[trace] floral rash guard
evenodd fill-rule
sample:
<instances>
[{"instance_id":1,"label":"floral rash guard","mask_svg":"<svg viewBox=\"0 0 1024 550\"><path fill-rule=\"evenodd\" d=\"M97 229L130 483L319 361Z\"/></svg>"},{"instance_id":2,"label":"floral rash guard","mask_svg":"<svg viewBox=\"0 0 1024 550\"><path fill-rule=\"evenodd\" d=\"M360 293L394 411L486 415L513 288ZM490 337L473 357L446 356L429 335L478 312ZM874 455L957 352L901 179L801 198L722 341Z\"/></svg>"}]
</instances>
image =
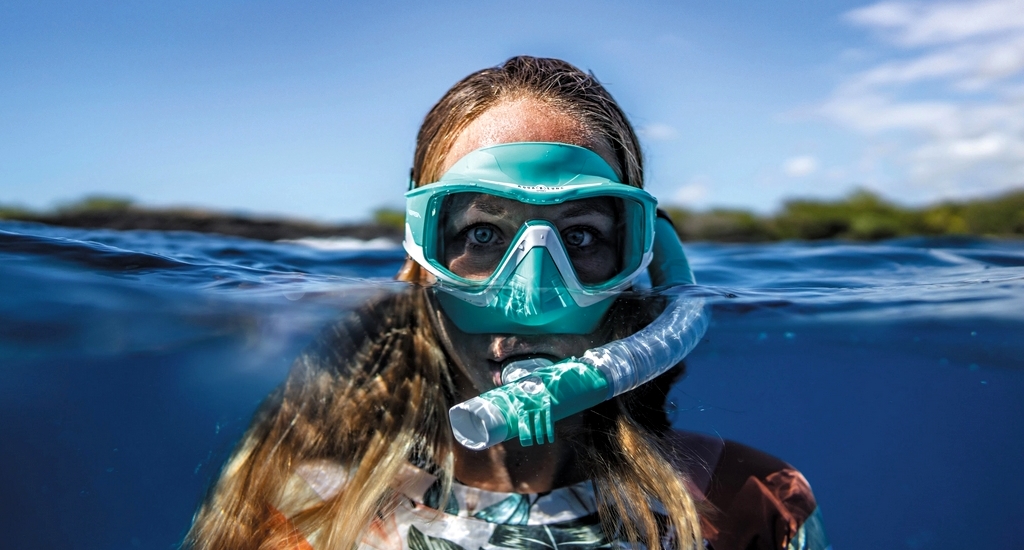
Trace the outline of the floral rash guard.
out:
<instances>
[{"instance_id":1,"label":"floral rash guard","mask_svg":"<svg viewBox=\"0 0 1024 550\"><path fill-rule=\"evenodd\" d=\"M359 548L379 550L519 550L627 548L628 544L607 539L599 520L593 482L587 481L539 494L504 493L488 491L454 483L447 499L442 498L440 480L420 468L407 464L391 485L399 494L399 504L391 516L375 521ZM683 459L678 463L690 473L697 498L704 501L701 519L705 548L714 550L749 549L791 549L824 550L831 548L825 535L819 510L805 478L788 464L748 447L696 434L677 432L671 436ZM290 526L289 518L316 503L330 498L342 490L348 473L339 463L323 461L299 465L287 484L282 501L274 504L278 521ZM293 527L294 550L317 550L317 533L303 533ZM662 543L673 547L670 533Z\"/></svg>"}]
</instances>

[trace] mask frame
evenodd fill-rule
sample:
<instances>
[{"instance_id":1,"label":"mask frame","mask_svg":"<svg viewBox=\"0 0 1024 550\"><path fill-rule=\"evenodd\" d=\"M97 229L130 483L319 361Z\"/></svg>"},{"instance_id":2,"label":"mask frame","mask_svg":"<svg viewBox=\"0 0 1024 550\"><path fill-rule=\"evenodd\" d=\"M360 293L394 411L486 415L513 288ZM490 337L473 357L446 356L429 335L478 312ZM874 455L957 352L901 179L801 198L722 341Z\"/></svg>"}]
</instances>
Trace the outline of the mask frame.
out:
<instances>
[{"instance_id":1,"label":"mask frame","mask_svg":"<svg viewBox=\"0 0 1024 550\"><path fill-rule=\"evenodd\" d=\"M561 143L521 142L481 148L462 157L439 181L406 192L407 208L404 246L410 257L435 277L439 303L458 328L470 333L588 333L594 331L616 295L629 288L633 280L646 269L652 258L657 200L647 192L621 183L609 163L589 149ZM520 228L493 273L483 280L466 279L450 271L438 257L444 199L456 193L486 193L527 204L551 205L595 197L610 197L622 200L625 234L622 243L622 271L600 284L585 284L580 281L556 229L547 220L529 220Z\"/></svg>"}]
</instances>

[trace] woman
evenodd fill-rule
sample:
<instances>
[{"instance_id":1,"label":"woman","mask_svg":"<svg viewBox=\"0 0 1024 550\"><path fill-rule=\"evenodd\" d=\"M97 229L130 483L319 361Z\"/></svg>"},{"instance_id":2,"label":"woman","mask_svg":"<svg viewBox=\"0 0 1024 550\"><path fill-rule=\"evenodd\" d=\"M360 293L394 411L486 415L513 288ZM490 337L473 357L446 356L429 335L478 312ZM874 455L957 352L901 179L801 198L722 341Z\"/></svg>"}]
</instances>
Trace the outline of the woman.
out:
<instances>
[{"instance_id":1,"label":"woman","mask_svg":"<svg viewBox=\"0 0 1024 550\"><path fill-rule=\"evenodd\" d=\"M594 77L558 60L516 57L497 67L476 72L455 85L428 114L418 134L412 177L406 247L410 255L398 278L423 285L377 301L337 324L297 360L285 384L267 399L198 514L185 544L197 548L523 548L622 544L658 548L824 548L826 544L811 491L800 474L779 460L734 443L672 431L663 408L668 388L682 372L681 364L645 385L554 424L554 442L537 446L526 436L476 451L454 442L448 408L502 384L502 369L525 363L550 364L636 332L651 321L664 302L623 293L649 260L650 235L645 236L640 219L653 220L653 200L644 203L642 158L637 137L620 108ZM583 194L579 200L544 200L551 187L575 185L586 179L616 192ZM497 171L500 177L558 183L517 186L518 192L490 191L486 181ZM500 276L504 282L487 306L472 303L474 289ZM547 243L523 252L524 234ZM564 297L588 295L582 306Z\"/></svg>"}]
</instances>

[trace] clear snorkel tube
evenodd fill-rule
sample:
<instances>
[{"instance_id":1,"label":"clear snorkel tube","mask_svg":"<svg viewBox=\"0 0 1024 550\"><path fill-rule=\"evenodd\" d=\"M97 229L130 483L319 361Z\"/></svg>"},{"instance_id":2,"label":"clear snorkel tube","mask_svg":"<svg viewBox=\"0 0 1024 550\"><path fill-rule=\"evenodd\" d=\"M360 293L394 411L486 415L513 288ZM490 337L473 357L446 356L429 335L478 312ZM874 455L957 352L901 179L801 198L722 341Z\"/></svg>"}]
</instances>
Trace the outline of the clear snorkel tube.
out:
<instances>
[{"instance_id":1,"label":"clear snorkel tube","mask_svg":"<svg viewBox=\"0 0 1024 550\"><path fill-rule=\"evenodd\" d=\"M706 332L710 318L703 298L685 298L672 291L672 287L693 284L694 279L676 232L669 221L659 216L656 225L652 262L648 268L653 288L667 288L668 302L664 311L649 325L632 336L589 350L579 358L570 358L555 364L542 359L520 361L507 366L502 374L503 385L450 408L449 415L456 441L469 449L481 450L518 436L522 446L554 442L554 422L580 412L648 382L680 362L697 344Z\"/></svg>"}]
</instances>

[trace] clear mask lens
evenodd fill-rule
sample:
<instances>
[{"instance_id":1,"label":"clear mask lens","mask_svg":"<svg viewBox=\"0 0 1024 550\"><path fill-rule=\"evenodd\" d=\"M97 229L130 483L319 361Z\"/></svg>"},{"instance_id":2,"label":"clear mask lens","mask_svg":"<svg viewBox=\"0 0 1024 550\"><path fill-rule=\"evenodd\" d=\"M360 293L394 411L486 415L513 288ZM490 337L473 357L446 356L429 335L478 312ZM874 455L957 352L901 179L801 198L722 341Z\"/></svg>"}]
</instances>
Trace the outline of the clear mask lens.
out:
<instances>
[{"instance_id":1,"label":"clear mask lens","mask_svg":"<svg viewBox=\"0 0 1024 550\"><path fill-rule=\"evenodd\" d=\"M532 204L490 194L477 192L461 192L440 197L437 204L438 212L435 240L428 252L436 266L469 283L485 283L506 264L512 247L520 243L520 237L526 226L541 223L550 225L555 231L560 243L542 243L551 252L556 247L562 247L578 282L585 287L598 287L635 268L643 246L642 236L636 234L634 219L643 208L634 201L618 197L604 196L565 201L557 204Z\"/></svg>"}]
</instances>

